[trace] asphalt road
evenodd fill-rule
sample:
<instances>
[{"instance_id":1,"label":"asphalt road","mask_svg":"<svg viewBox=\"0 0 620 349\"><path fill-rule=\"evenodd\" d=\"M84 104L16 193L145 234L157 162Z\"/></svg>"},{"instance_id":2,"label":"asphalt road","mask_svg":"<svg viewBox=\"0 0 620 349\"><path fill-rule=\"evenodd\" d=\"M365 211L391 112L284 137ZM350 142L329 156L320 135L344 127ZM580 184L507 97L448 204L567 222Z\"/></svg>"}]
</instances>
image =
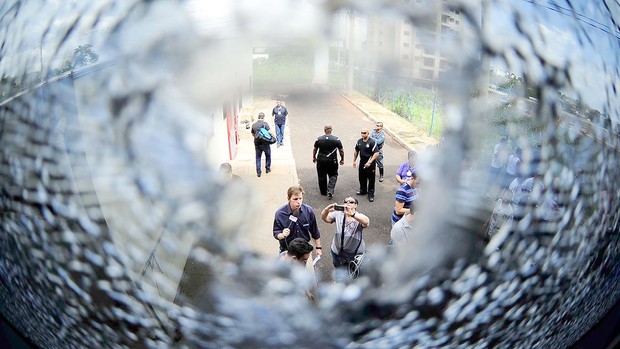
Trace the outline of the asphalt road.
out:
<instances>
[{"instance_id":1,"label":"asphalt road","mask_svg":"<svg viewBox=\"0 0 620 349\"><path fill-rule=\"evenodd\" d=\"M360 131L363 127L372 130L375 124L340 95L335 93L289 96L284 100L289 111L288 123L292 148L300 183L306 191L304 202L314 208L319 224L324 255L316 266L317 279L324 282L333 280L333 267L330 249L336 227L332 224L326 224L320 218L320 212L324 207L333 202L342 203L346 196L355 194L359 187L357 172L352 166L354 147L357 140L361 137ZM367 215L370 219L370 225L363 232L367 248L376 245L386 245L389 240L391 226L390 219L395 201L395 192L398 187L398 183L395 178L395 173L398 168L407 158L407 150L388 136L384 148L385 179L382 183L378 181L378 169L374 202L369 202L366 196L357 196L359 202L358 211ZM332 200L320 195L315 165L312 161L313 144L317 137L324 134L323 129L324 124L332 124L333 134L341 139L345 152L345 164L339 168L339 174L334 196Z\"/></svg>"}]
</instances>

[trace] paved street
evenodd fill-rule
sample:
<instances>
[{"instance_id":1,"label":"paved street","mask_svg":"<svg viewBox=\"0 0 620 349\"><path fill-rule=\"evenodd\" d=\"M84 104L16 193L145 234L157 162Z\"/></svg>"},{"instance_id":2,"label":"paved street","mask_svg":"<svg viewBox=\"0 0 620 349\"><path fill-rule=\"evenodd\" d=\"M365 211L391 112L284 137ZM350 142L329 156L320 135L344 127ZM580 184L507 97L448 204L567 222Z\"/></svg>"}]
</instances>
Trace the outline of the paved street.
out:
<instances>
[{"instance_id":1,"label":"paved street","mask_svg":"<svg viewBox=\"0 0 620 349\"><path fill-rule=\"evenodd\" d=\"M254 190L256 207L247 213L255 212L250 219L253 223L243 240L248 243L246 247L268 259L273 259L277 255L278 244L272 235L273 218L276 210L286 203L286 190L298 182L306 189L305 202L315 209L320 230L324 256L316 265L317 280L327 283L333 279L333 267L330 249L336 226L321 222L320 211L331 202L342 203L346 195L354 195L359 188L356 169L352 167L353 151L362 127L372 129L377 121L383 121L385 131L388 136L384 147L385 179L383 183L376 181L375 201L371 204L365 196L357 196L359 203L358 210L370 217L370 226L364 230L364 239L368 247L375 245L385 245L389 240L391 214L395 199L395 192L398 186L394 173L406 159L408 148L421 152L434 141L406 120L359 93L346 97L337 93L314 93L303 91L287 96L281 96L289 111L283 147L272 146L272 172L261 177L256 176L253 139L248 129L240 128L240 142L235 160L231 161L233 172L241 177ZM319 193L315 164L311 161L313 145L317 137L323 134L323 126L328 123L333 126L333 134L341 138L345 149L345 165L340 167L338 181L332 202ZM178 295L197 306L209 301L203 296L209 277L203 266L190 258L185 265ZM259 112L264 112L267 116L265 120L273 127L273 120L270 115L276 99L255 98L251 113L255 120Z\"/></svg>"},{"instance_id":2,"label":"paved street","mask_svg":"<svg viewBox=\"0 0 620 349\"><path fill-rule=\"evenodd\" d=\"M322 281L331 280L333 269L330 247L336 227L320 221L320 212L328 203L335 202L342 203L346 195L354 195L359 188L356 169L352 167L353 154L355 143L360 137L361 128L373 129L375 123L339 94L319 94L308 98L304 96L291 96L285 101L290 113L289 127L292 148L300 183L306 191L305 202L313 207L319 221L324 257L317 265L317 278ZM377 174L375 200L372 204L365 196L357 196L359 201L358 210L370 217L370 226L364 230L364 236L367 246L380 244L384 245L388 242L391 227L390 219L394 203L394 197L398 184L395 179L394 173L407 157L407 149L388 136L384 149L385 179L384 183L378 182L378 169ZM345 149L345 166L340 166L338 180L333 201L319 194L316 169L312 159L313 144L317 137L323 134L324 124L332 124L334 134L340 138ZM390 127L389 121L385 120L385 126Z\"/></svg>"}]
</instances>

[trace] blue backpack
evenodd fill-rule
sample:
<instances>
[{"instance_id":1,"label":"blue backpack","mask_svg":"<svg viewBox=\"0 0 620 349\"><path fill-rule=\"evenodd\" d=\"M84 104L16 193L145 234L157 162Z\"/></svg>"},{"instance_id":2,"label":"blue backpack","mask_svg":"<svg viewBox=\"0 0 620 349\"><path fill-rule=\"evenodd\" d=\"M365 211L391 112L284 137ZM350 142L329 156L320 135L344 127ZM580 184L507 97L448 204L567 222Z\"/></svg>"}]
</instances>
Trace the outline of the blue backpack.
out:
<instances>
[{"instance_id":1,"label":"blue backpack","mask_svg":"<svg viewBox=\"0 0 620 349\"><path fill-rule=\"evenodd\" d=\"M269 144L274 144L276 141L275 137L274 137L270 134L266 128L262 127L256 132L256 138L259 140Z\"/></svg>"}]
</instances>

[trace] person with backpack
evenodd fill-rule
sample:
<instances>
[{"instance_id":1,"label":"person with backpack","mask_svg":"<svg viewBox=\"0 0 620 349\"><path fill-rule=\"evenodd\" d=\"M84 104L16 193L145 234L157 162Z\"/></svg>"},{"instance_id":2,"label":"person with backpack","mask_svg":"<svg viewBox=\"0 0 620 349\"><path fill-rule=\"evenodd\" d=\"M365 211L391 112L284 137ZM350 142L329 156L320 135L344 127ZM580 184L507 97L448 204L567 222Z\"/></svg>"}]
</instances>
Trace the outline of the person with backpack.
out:
<instances>
[{"instance_id":1,"label":"person with backpack","mask_svg":"<svg viewBox=\"0 0 620 349\"><path fill-rule=\"evenodd\" d=\"M368 227L369 223L369 218L365 215L357 211L358 203L357 199L349 195L344 200L344 205L338 205L334 203L326 206L321 213L321 218L324 222L329 224L336 223L336 228L334 237L331 244L331 252L334 268L348 268L349 275L359 272L357 270L351 270L352 265L356 269L360 265L356 265L356 257L365 253L365 244L362 234L363 229Z\"/></svg>"},{"instance_id":2,"label":"person with backpack","mask_svg":"<svg viewBox=\"0 0 620 349\"><path fill-rule=\"evenodd\" d=\"M344 166L344 150L341 140L337 137L332 135L332 126L328 124L324 126L324 130L325 134L317 138L314 144L313 153L313 161L316 165L320 193L324 196L326 195L331 199L333 196L338 176L338 172L339 164ZM340 163L338 160L337 151L340 155Z\"/></svg>"},{"instance_id":3,"label":"person with backpack","mask_svg":"<svg viewBox=\"0 0 620 349\"><path fill-rule=\"evenodd\" d=\"M258 120L253 124L251 129L251 133L254 137L254 142L256 157L256 168L257 176L261 178L261 162L262 154L265 153L265 169L266 173L271 172L271 150L269 141L261 138L261 129L266 130L273 140L275 137L270 131L269 133L270 128L267 122L264 121L265 115L262 111L258 115Z\"/></svg>"}]
</instances>

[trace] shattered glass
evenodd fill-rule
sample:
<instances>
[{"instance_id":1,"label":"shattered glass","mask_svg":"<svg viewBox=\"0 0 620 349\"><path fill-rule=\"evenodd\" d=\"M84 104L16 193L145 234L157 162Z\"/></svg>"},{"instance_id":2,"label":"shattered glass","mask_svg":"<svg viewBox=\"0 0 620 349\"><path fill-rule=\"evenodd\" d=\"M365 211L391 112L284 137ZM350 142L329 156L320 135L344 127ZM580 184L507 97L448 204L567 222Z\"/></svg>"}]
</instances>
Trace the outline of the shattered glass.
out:
<instances>
[{"instance_id":1,"label":"shattered glass","mask_svg":"<svg viewBox=\"0 0 620 349\"><path fill-rule=\"evenodd\" d=\"M287 347L344 347L555 348L569 346L594 325L619 298L618 174L620 13L618 2L540 1L251 1L202 3L198 1L29 1L6 1L0 5L0 71L1 75L0 124L1 164L0 311L27 339L44 348ZM257 43L273 41L323 49L353 17L371 29L373 21L408 24L419 34L420 51L440 53L449 66L432 83L439 96L443 116L441 145L423 159L427 194L421 203L419 228L428 233L403 249L375 248L364 276L354 281L322 285L320 302L313 305L298 294L315 282L307 273L278 265L250 252L243 245L244 233L251 226L230 203L232 197L247 197L242 213L255 218L261 204L252 187L229 188L219 177L213 152L208 150L209 138L218 137L213 123L231 106L252 103L252 56ZM514 206L513 219L505 219L485 242L484 222L495 212L485 201L489 154L501 134L522 149L522 179L533 177ZM330 61L352 58L388 74L400 74L405 67L365 46L352 52L329 50ZM366 79L351 70L353 85L334 83L330 88L385 91L409 86L390 78ZM182 289L184 267L200 270L200 289ZM458 30L436 31L447 12L459 18ZM283 88L295 88L295 81L286 81Z\"/></svg>"}]
</instances>

